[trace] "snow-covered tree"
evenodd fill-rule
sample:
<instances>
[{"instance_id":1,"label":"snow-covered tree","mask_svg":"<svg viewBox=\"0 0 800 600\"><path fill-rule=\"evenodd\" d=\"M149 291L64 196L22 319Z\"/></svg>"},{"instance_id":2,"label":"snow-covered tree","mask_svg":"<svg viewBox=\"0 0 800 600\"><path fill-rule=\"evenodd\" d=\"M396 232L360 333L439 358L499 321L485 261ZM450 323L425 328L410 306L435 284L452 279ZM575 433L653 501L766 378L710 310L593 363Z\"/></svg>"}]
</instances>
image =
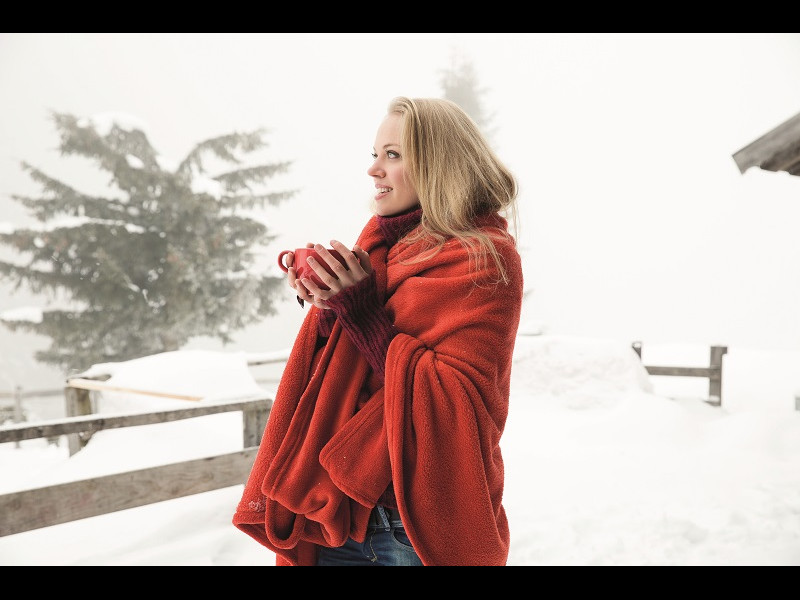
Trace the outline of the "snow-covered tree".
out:
<instances>
[{"instance_id":1,"label":"snow-covered tree","mask_svg":"<svg viewBox=\"0 0 800 600\"><path fill-rule=\"evenodd\" d=\"M487 139L491 141L494 131L491 125L492 116L487 114L482 97L486 94L486 89L479 87L478 78L473 62L454 52L452 56L450 66L446 69L441 71L440 82L443 92L443 97L456 103L473 119Z\"/></svg>"},{"instance_id":2,"label":"snow-covered tree","mask_svg":"<svg viewBox=\"0 0 800 600\"><path fill-rule=\"evenodd\" d=\"M246 166L245 157L267 145L265 130L224 135L198 143L180 163L170 163L157 153L137 120L121 115L104 115L89 119L56 112L51 114L60 135L60 155L79 155L110 175L106 195L88 195L23 161L22 167L42 190L37 197L15 195L11 197L28 208L39 224L0 231L0 243L17 251L13 259L0 262L0 277L49 297L40 319L2 319L8 328L26 330L51 338L50 348L36 353L36 360L61 367L65 372L84 369L95 363L120 361L178 349L194 336L211 336L230 343L232 333L275 313L273 300L284 279L255 271L258 249L272 239L265 224L246 214L251 209L277 204L294 196L295 191L269 191L265 182L277 174L288 171L291 161ZM219 173L207 174L209 163L225 166Z\"/></svg>"}]
</instances>

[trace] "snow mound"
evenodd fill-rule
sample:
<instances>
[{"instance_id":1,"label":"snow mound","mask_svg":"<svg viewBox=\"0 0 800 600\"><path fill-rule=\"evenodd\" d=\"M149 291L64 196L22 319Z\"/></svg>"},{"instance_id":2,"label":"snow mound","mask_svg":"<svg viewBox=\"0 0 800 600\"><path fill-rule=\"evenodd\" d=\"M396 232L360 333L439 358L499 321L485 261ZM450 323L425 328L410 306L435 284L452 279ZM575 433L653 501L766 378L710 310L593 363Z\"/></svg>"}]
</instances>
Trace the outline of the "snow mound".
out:
<instances>
[{"instance_id":1,"label":"snow mound","mask_svg":"<svg viewBox=\"0 0 800 600\"><path fill-rule=\"evenodd\" d=\"M614 405L627 393L653 393L650 377L640 359L629 343L611 340L563 336L543 335L532 337L518 337L515 346L512 370L512 390L524 390L543 400L549 400L570 408L579 409Z\"/></svg>"}]
</instances>

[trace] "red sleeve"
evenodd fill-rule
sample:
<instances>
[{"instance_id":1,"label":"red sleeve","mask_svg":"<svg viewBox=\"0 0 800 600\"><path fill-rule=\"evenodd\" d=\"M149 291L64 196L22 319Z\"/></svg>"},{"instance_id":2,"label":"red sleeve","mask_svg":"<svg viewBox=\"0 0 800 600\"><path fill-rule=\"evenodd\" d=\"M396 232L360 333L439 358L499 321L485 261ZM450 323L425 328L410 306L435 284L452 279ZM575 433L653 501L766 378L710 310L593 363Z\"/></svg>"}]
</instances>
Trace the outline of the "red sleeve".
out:
<instances>
[{"instance_id":1,"label":"red sleeve","mask_svg":"<svg viewBox=\"0 0 800 600\"><path fill-rule=\"evenodd\" d=\"M391 321L378 295L374 272L356 285L345 290L328 300L331 310L321 312L334 312L339 319L344 330L369 363L377 375L383 380L386 367L386 358L390 342L398 333Z\"/></svg>"}]
</instances>

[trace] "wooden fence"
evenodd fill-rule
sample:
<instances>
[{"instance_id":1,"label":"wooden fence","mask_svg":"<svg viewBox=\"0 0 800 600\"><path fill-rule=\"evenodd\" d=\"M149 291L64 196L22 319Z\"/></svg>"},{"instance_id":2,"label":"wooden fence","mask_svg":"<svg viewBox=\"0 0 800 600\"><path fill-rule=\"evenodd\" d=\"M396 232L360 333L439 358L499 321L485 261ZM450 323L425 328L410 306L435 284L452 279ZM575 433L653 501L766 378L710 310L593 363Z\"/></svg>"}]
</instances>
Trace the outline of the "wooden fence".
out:
<instances>
[{"instance_id":1,"label":"wooden fence","mask_svg":"<svg viewBox=\"0 0 800 600\"><path fill-rule=\"evenodd\" d=\"M63 389L31 390L25 390L20 386L16 386L13 392L4 392L0 391L0 399L9 398L13 400L13 404L9 405L5 404L0 404L0 424L8 420L15 422L21 422L27 420L23 406L23 400L27 398L37 398L53 396L63 396Z\"/></svg>"},{"instance_id":2,"label":"wooden fence","mask_svg":"<svg viewBox=\"0 0 800 600\"><path fill-rule=\"evenodd\" d=\"M707 402L714 406L722 406L722 371L723 357L727 352L727 346L710 346L709 367L654 366L644 365L649 375L668 376L699 377L708 378L709 384ZM637 341L632 343L633 348L641 359L642 353L642 342Z\"/></svg>"},{"instance_id":3,"label":"wooden fence","mask_svg":"<svg viewBox=\"0 0 800 600\"><path fill-rule=\"evenodd\" d=\"M200 404L190 407L124 416L86 415L29 424L17 424L0 428L0 443L69 435L84 441L94 432L117 428L163 423L240 410L243 414L243 450L187 461L0 495L0 537L204 492L246 483L272 404L272 398L259 398L249 400L212 404ZM68 394L84 391L68 387Z\"/></svg>"},{"instance_id":4,"label":"wooden fence","mask_svg":"<svg viewBox=\"0 0 800 600\"><path fill-rule=\"evenodd\" d=\"M93 415L90 390L113 389L97 380L75 378L62 391L66 401L67 418L30 424L18 423L0 428L0 443L13 442L42 438L56 439L67 435L70 456L79 451L96 431L135 426L156 424L238 410L243 413L243 450L235 452L61 484L0 495L0 537L204 492L246 483L272 404L270 397L240 401L210 404L202 403L185 408L122 416ZM727 352L727 346L711 346L709 367L645 366L650 375L665 376L704 377L709 379L709 403L720 407L722 400L722 358ZM53 395L53 391L21 393L17 388L15 410L19 414L19 398L37 395ZM642 342L633 342L632 346L641 359ZM271 359L250 364L250 366L280 361ZM155 392L137 392L165 396Z\"/></svg>"}]
</instances>

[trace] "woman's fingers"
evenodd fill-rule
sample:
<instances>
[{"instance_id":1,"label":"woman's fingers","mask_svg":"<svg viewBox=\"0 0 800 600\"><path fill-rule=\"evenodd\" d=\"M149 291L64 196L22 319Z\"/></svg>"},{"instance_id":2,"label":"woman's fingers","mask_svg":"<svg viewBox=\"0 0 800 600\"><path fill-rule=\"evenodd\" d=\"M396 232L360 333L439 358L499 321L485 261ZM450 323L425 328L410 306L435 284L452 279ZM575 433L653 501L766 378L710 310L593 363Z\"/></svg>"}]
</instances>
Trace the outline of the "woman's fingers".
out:
<instances>
[{"instance_id":1,"label":"woman's fingers","mask_svg":"<svg viewBox=\"0 0 800 600\"><path fill-rule=\"evenodd\" d=\"M370 274L372 270L368 255L364 250L356 245L352 251L343 244L337 240L331 240L331 246L345 259L346 267L341 265L338 260L331 256L331 259L335 260L338 265L331 265L336 273L346 272L345 278L351 286L360 281ZM339 279L344 279L340 275ZM316 248L318 252L320 248Z\"/></svg>"},{"instance_id":2,"label":"woman's fingers","mask_svg":"<svg viewBox=\"0 0 800 600\"><path fill-rule=\"evenodd\" d=\"M310 256L307 260L307 265L316 275L323 284L319 285L307 270L302 278L297 278L297 270L294 264L295 257L293 253L287 254L286 260L289 284L295 291L299 300L312 303L320 308L329 308L326 301L345 289L351 287L371 275L373 270L370 262L368 253L358 246L354 246L353 250L348 249L345 245L336 240L331 240L331 247L339 253L344 260L345 264L340 261L325 247L319 244L307 244L307 247L314 247L319 257L319 261ZM329 267L334 273L332 275L324 265Z\"/></svg>"},{"instance_id":3,"label":"woman's fingers","mask_svg":"<svg viewBox=\"0 0 800 600\"><path fill-rule=\"evenodd\" d=\"M364 271L366 275L370 275L373 271L369 257L369 254L359 246L355 245L353 251L354 254L359 261L359 265Z\"/></svg>"},{"instance_id":4,"label":"woman's fingers","mask_svg":"<svg viewBox=\"0 0 800 600\"><path fill-rule=\"evenodd\" d=\"M313 293L308 287L303 284L303 280L296 280L293 288L296 292L297 296L304 300L309 302L313 300Z\"/></svg>"}]
</instances>

